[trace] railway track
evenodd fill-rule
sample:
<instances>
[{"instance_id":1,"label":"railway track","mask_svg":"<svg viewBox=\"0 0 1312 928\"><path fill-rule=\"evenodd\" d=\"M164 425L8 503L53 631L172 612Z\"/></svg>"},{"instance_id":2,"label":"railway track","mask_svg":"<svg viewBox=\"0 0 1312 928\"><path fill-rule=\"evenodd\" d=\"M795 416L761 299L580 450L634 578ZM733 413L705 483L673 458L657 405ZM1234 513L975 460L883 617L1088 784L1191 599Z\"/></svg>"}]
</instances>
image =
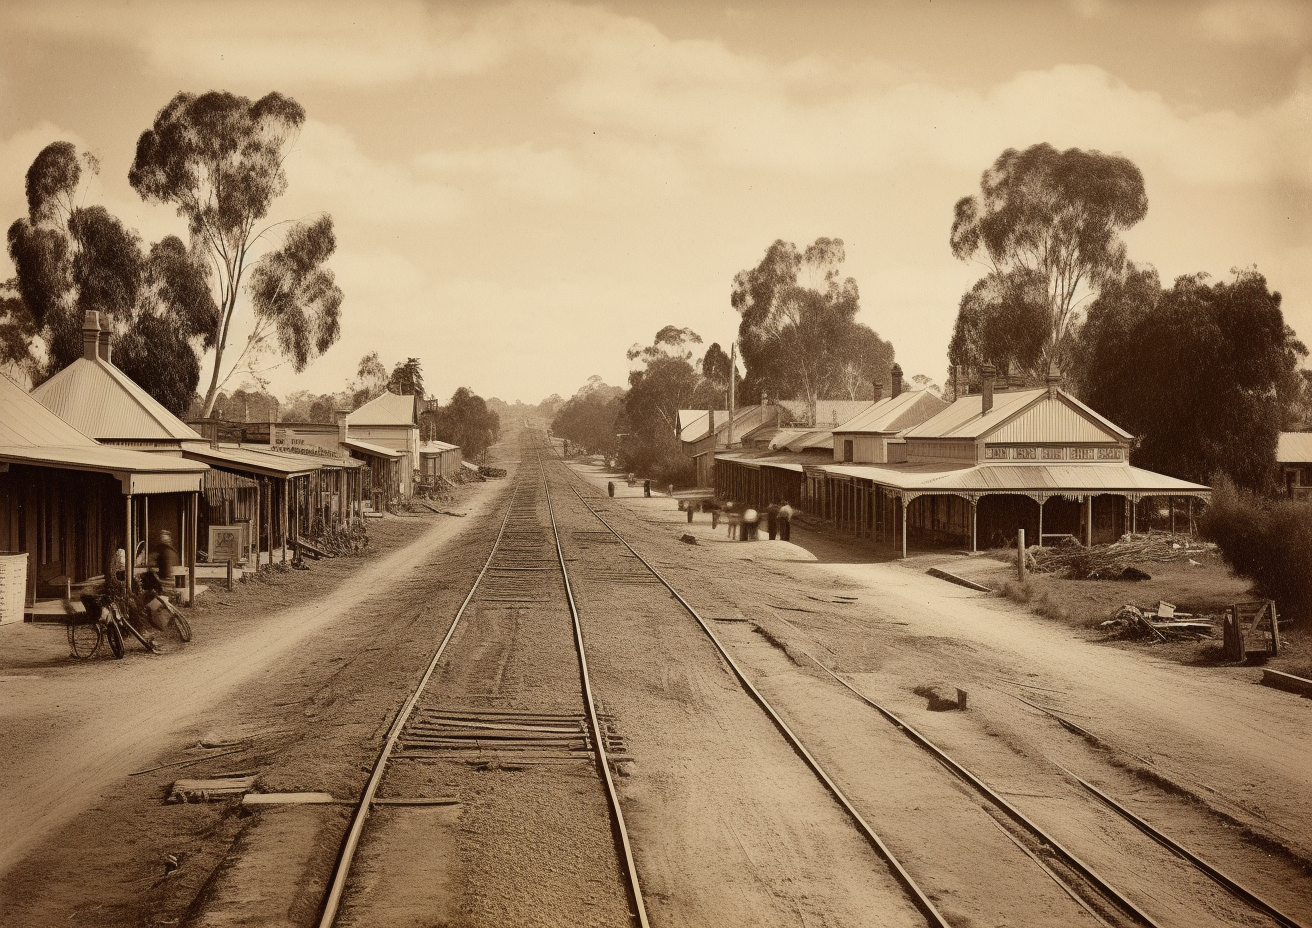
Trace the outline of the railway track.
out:
<instances>
[{"instance_id":1,"label":"railway track","mask_svg":"<svg viewBox=\"0 0 1312 928\"><path fill-rule=\"evenodd\" d=\"M942 928L952 924L917 879L918 868L899 859L863 808L862 796L850 794L806 742L810 733L797 729L750 678L708 621L649 559L640 554L600 510L607 502L601 492L582 493L577 473L544 465L541 443L525 445L513 491L489 555L416 686L394 718L351 823L322 909L321 928L336 924L351 883L352 866L362 843L367 843L369 817L376 807L426 803L425 797L378 797L390 771L401 761L480 760L515 765L592 765L606 802L618 878L630 922L645 926L649 923L638 869L645 848L633 849L614 779L617 763L630 759L624 739L615 732L594 691L584 631L588 616L576 597L576 585L622 584L624 589L661 588L694 623L741 687L833 799L860 837L880 858L924 923ZM557 596L568 618L578 676L576 701L581 711L526 707L490 709L485 706L454 705L431 685L470 608L541 610ZM985 782L905 722L821 662L807 655L817 666L976 793L1011 824L999 829L1096 924L1160 926L1158 921L1102 875ZM1070 774L1081 786L1256 912L1287 928L1303 927L1257 894L1164 835L1088 783ZM600 530L575 529L569 536L574 550L604 549L610 556L568 557L552 484L559 488L562 470L573 497Z\"/></svg>"},{"instance_id":2,"label":"railway track","mask_svg":"<svg viewBox=\"0 0 1312 928\"><path fill-rule=\"evenodd\" d=\"M1107 925L1108 908L1116 921L1155 928L1163 924L1134 903L1126 894L980 778L899 717L869 697L809 653L805 655L838 684L896 728L1029 836L1030 849L1008 832L1008 836L1096 922ZM576 479L568 484L577 499L605 528L664 587L696 623L748 693L875 848L931 925L948 925L947 921L838 784L783 718L779 710L754 685L699 611L593 506L593 502L604 503L605 497L567 468L563 468ZM1306 928L1303 924L1281 910L1239 880L1228 875L1170 837L1085 780L1062 768L1066 775L1123 818L1260 915L1286 928ZM1041 860L1035 849L1056 854L1067 872L1061 875ZM1087 899L1090 887L1101 899L1102 915ZM592 489L591 498L579 490L579 482Z\"/></svg>"},{"instance_id":3,"label":"railway track","mask_svg":"<svg viewBox=\"0 0 1312 928\"><path fill-rule=\"evenodd\" d=\"M337 925L371 816L377 806L423 806L435 800L423 797L378 799L378 794L396 763L403 760L481 759L514 765L592 763L604 787L630 921L645 928L648 922L629 839L612 777L610 747L623 748L623 742L608 732L591 690L585 647L540 457L526 447L509 503L488 556L423 673L393 719L356 808L327 889L318 924L323 928ZM572 623L579 678L581 713L542 710L500 710L420 706L425 700L442 702L441 695L430 692L433 680L462 621L473 606L500 609L544 606L556 585L562 589Z\"/></svg>"}]
</instances>

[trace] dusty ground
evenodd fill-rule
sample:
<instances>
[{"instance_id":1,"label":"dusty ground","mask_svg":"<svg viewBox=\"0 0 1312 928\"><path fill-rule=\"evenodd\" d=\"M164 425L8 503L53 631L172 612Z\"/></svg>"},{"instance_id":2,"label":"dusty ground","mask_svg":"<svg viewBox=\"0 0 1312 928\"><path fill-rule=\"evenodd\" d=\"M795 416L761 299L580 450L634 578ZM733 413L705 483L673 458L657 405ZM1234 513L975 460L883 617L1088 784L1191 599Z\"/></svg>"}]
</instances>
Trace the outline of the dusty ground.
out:
<instances>
[{"instance_id":1,"label":"dusty ground","mask_svg":"<svg viewBox=\"0 0 1312 928\"><path fill-rule=\"evenodd\" d=\"M1094 924L1035 863L1052 857L1000 822L994 811L816 667L827 666L937 742L1110 877L1164 925L1266 924L1092 801L1065 771L1085 776L1303 921L1312 920L1312 778L1307 761L1312 701L1259 687L1256 667L1183 666L1147 648L1097 642L1085 630L1038 617L1018 605L925 576L927 564L968 561L942 556L897 563L799 526L794 542L729 543L702 518L691 527L697 546L676 540L690 528L671 501L622 487L606 513L712 621L717 634L956 926ZM456 505L469 519L421 515L384 520L370 558L317 564L312 571L210 595L190 645L156 658L130 649L127 661L68 662L61 631L0 627L0 722L5 732L0 799L0 925L312 925L350 807L344 804L244 812L233 802L168 806L162 799L175 777L255 770L261 791L322 790L342 799L358 795L383 735L487 554L506 480L467 490ZM560 503L599 697L629 745L620 787L654 924L919 924L882 864L730 675L691 620L596 536L581 505ZM595 829L597 777L585 767L556 775L414 763L383 795L455 797L458 805L380 812L370 829L345 924L616 924L606 836ZM572 684L552 612L481 608L454 640L436 698L515 706L562 698ZM931 711L932 693L969 692L967 711ZM1079 724L1089 737L1064 728L1043 708ZM579 468L604 495L605 474ZM385 911L360 904L371 896L391 901ZM199 762L130 776L164 763ZM164 877L167 853L182 866ZM548 643L535 657L523 643Z\"/></svg>"},{"instance_id":2,"label":"dusty ground","mask_svg":"<svg viewBox=\"0 0 1312 928\"><path fill-rule=\"evenodd\" d=\"M488 528L476 514L493 500L497 483L466 487L453 509L472 511L469 519L427 514L392 517L370 524L372 542L367 557L319 562L308 572L292 571L204 596L191 617L195 638L177 651L156 657L131 647L125 660L70 661L62 629L28 625L0 627L4 655L0 682L0 711L7 749L0 755L0 819L7 839L0 848L0 924L31 926L76 923L89 925L176 924L209 889L211 877L252 819L233 803L165 805L172 780L242 771L259 772L259 790L323 790L342 797L357 794L381 729L431 652L430 611L452 613L466 589L448 589L442 571L422 570L436 562L458 574L466 569ZM327 823L291 828L288 840L316 846ZM289 910L311 916L319 898L291 897ZM420 597L398 596L418 576L429 577ZM302 875L291 865L280 877L294 889ZM181 858L181 869L164 879L168 854Z\"/></svg>"},{"instance_id":3,"label":"dusty ground","mask_svg":"<svg viewBox=\"0 0 1312 928\"><path fill-rule=\"evenodd\" d=\"M1138 812L1236 875L1260 874L1261 890L1295 916L1309 916L1309 798L1312 788L1308 765L1309 701L1254 685L1261 673L1253 667L1181 667L1149 649L1102 644L1065 624L1046 621L1011 603L930 578L923 572L933 563L955 569L969 559L938 555L897 562L821 534L795 529L794 543L730 544L700 519L691 529L700 544L685 550L682 571L670 554L672 577L715 609L731 603L749 621L726 633L740 658L764 676L765 684L813 732L822 753L857 780L861 764L843 758L846 747L870 721L860 710L825 719L838 694L804 678L812 656L836 670L1017 798L1026 811L1126 886L1151 913L1175 924L1247 923L1249 914L1195 875L1176 871L1175 863L1092 802L1062 769L1078 773L1135 806ZM622 500L645 524L651 550L673 552L688 525L669 500ZM917 691L967 689L968 712L932 712ZM1037 706L1056 711L1101 739L1096 744L1065 729ZM794 669L764 654L762 639L785 649ZM856 597L855 603L833 603L835 593ZM1160 870L1145 884L1147 861ZM587 474L595 485L605 486L596 472Z\"/></svg>"}]
</instances>

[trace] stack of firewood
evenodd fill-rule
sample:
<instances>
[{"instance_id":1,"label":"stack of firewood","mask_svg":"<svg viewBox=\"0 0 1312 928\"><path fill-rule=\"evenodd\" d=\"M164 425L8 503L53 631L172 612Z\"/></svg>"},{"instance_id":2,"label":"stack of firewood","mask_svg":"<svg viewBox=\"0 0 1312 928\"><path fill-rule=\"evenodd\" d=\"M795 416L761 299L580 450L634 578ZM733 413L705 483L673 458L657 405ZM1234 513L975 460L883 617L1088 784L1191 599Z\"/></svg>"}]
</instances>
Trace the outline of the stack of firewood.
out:
<instances>
[{"instance_id":1,"label":"stack of firewood","mask_svg":"<svg viewBox=\"0 0 1312 928\"><path fill-rule=\"evenodd\" d=\"M1086 547L1074 541L1047 547L1030 547L1026 553L1028 569L1046 573L1062 573L1070 579L1121 579L1144 564L1188 559L1198 562L1215 551L1215 545L1187 536L1161 532L1151 532L1143 534L1126 534L1114 543Z\"/></svg>"}]
</instances>

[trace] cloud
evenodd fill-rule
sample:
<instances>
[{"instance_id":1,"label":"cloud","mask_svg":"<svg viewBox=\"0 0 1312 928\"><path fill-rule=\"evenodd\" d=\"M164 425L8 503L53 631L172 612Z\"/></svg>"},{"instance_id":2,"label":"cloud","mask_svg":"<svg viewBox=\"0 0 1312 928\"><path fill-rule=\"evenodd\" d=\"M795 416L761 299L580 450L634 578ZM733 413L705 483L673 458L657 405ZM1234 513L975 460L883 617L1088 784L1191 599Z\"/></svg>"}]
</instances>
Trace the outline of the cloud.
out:
<instances>
[{"instance_id":1,"label":"cloud","mask_svg":"<svg viewBox=\"0 0 1312 928\"><path fill-rule=\"evenodd\" d=\"M476 20L471 28L466 17L416 2L292 2L271 4L256 0L236 0L219 4L160 2L132 4L135 15L98 5L54 4L31 5L8 13L12 22L29 29L65 34L109 36L140 49L159 71L205 79L243 78L265 82L294 78L334 86L370 86L444 74L466 74L483 70L500 60L505 51L503 40Z\"/></svg>"},{"instance_id":2,"label":"cloud","mask_svg":"<svg viewBox=\"0 0 1312 928\"><path fill-rule=\"evenodd\" d=\"M1295 48L1306 45L1312 35L1312 8L1303 0L1227 0L1210 5L1199 13L1199 23L1205 33L1218 40L1233 44L1275 44Z\"/></svg>"},{"instance_id":3,"label":"cloud","mask_svg":"<svg viewBox=\"0 0 1312 928\"><path fill-rule=\"evenodd\" d=\"M371 158L361 150L352 136L342 127L307 119L286 167L289 184L287 202L316 211L323 210L361 222L386 225L390 223L437 224L449 222L460 214L463 199L459 191L448 185L422 177L407 166Z\"/></svg>"}]
</instances>

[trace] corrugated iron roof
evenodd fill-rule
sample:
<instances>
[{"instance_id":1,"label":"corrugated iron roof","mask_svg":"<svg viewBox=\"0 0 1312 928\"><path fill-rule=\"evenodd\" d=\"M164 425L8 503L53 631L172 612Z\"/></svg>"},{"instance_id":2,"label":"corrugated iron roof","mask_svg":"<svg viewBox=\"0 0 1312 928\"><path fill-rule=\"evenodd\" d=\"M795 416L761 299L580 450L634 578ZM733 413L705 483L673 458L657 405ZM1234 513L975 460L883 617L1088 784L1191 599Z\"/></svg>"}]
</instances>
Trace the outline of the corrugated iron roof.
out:
<instances>
[{"instance_id":1,"label":"corrugated iron roof","mask_svg":"<svg viewBox=\"0 0 1312 928\"><path fill-rule=\"evenodd\" d=\"M392 425L407 426L417 426L416 399L415 395L399 395L384 391L382 395L364 404L347 415L346 420L348 427L352 425L363 427Z\"/></svg>"},{"instance_id":2,"label":"corrugated iron roof","mask_svg":"<svg viewBox=\"0 0 1312 928\"><path fill-rule=\"evenodd\" d=\"M402 457L406 452L392 449L349 437L342 442L345 446L374 456L394 459Z\"/></svg>"},{"instance_id":3,"label":"corrugated iron roof","mask_svg":"<svg viewBox=\"0 0 1312 928\"><path fill-rule=\"evenodd\" d=\"M836 433L894 433L917 424L948 408L949 404L936 395L925 390L910 390L893 397L886 398L866 408L833 430Z\"/></svg>"},{"instance_id":4,"label":"corrugated iron roof","mask_svg":"<svg viewBox=\"0 0 1312 928\"><path fill-rule=\"evenodd\" d=\"M995 393L993 408L986 414L982 414L982 395L976 394L961 397L937 415L906 432L906 438L977 439L984 438L1030 406L1047 398L1047 388ZM1129 439L1131 435L1064 391L1057 390L1058 398L1082 411L1122 439Z\"/></svg>"},{"instance_id":5,"label":"corrugated iron roof","mask_svg":"<svg viewBox=\"0 0 1312 928\"><path fill-rule=\"evenodd\" d=\"M33 390L32 395L48 409L93 438L122 440L141 439L187 440L200 439L200 435L174 415L113 364L102 359L80 358Z\"/></svg>"},{"instance_id":6,"label":"corrugated iron roof","mask_svg":"<svg viewBox=\"0 0 1312 928\"><path fill-rule=\"evenodd\" d=\"M1312 463L1312 432L1283 432L1278 436L1277 463Z\"/></svg>"},{"instance_id":7,"label":"corrugated iron roof","mask_svg":"<svg viewBox=\"0 0 1312 928\"><path fill-rule=\"evenodd\" d=\"M286 454L260 449L230 445L221 445L216 449L208 443L188 442L183 444L183 455L189 459L201 461L220 467L268 476L283 478L309 473L321 469L322 464L313 457Z\"/></svg>"},{"instance_id":8,"label":"corrugated iron roof","mask_svg":"<svg viewBox=\"0 0 1312 928\"><path fill-rule=\"evenodd\" d=\"M60 468L116 474L124 473L141 474L167 473L172 474L200 474L208 469L205 464L170 455L125 449L93 443L89 445L65 446L0 445L0 460Z\"/></svg>"},{"instance_id":9,"label":"corrugated iron roof","mask_svg":"<svg viewBox=\"0 0 1312 928\"><path fill-rule=\"evenodd\" d=\"M0 374L0 445L17 446L98 447L94 439L83 433L48 409L5 375Z\"/></svg>"},{"instance_id":10,"label":"corrugated iron roof","mask_svg":"<svg viewBox=\"0 0 1312 928\"><path fill-rule=\"evenodd\" d=\"M716 460L738 463L755 468L770 467L802 473L804 465L817 465L830 460L829 455L825 454L758 451L744 451L742 452L721 452L716 454Z\"/></svg>"},{"instance_id":11,"label":"corrugated iron roof","mask_svg":"<svg viewBox=\"0 0 1312 928\"><path fill-rule=\"evenodd\" d=\"M822 470L835 474L866 479L898 489L921 493L944 492L1024 493L1031 492L1077 495L1088 492L1119 492L1188 495L1211 493L1208 487L1120 463L1092 463L1088 464L989 464L954 466L949 464L827 465Z\"/></svg>"},{"instance_id":12,"label":"corrugated iron roof","mask_svg":"<svg viewBox=\"0 0 1312 928\"><path fill-rule=\"evenodd\" d=\"M420 454L435 454L448 451L459 450L460 446L437 440L432 440L420 444L419 449Z\"/></svg>"}]
</instances>

